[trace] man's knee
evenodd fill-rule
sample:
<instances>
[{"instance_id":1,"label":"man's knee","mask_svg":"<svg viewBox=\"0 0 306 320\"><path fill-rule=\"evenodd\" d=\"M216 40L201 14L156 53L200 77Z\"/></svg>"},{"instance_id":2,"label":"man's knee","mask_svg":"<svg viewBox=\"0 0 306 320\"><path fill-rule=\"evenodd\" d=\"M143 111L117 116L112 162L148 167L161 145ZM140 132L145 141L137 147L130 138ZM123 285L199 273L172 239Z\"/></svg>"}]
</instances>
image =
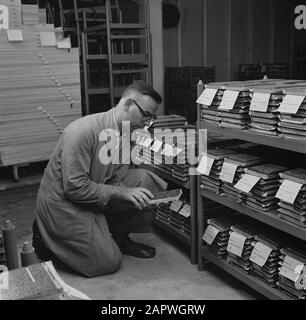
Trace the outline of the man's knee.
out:
<instances>
[{"instance_id":1,"label":"man's knee","mask_svg":"<svg viewBox=\"0 0 306 320\"><path fill-rule=\"evenodd\" d=\"M137 187L141 187L150 188L150 187L152 184L152 178L148 172L147 170L143 169L135 169L135 176Z\"/></svg>"}]
</instances>

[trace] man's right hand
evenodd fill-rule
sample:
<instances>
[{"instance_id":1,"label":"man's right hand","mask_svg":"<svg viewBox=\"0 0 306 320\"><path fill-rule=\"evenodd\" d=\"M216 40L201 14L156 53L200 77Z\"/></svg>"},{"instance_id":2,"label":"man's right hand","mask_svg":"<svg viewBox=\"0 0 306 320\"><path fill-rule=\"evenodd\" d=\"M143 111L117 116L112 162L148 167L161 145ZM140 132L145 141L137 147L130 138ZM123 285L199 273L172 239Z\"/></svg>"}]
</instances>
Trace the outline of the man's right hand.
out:
<instances>
[{"instance_id":1,"label":"man's right hand","mask_svg":"<svg viewBox=\"0 0 306 320\"><path fill-rule=\"evenodd\" d=\"M119 196L118 198L131 202L139 209L141 210L141 209L145 208L151 204L150 200L154 198L153 194L148 190L148 189L140 187L133 188L125 187L120 187Z\"/></svg>"}]
</instances>

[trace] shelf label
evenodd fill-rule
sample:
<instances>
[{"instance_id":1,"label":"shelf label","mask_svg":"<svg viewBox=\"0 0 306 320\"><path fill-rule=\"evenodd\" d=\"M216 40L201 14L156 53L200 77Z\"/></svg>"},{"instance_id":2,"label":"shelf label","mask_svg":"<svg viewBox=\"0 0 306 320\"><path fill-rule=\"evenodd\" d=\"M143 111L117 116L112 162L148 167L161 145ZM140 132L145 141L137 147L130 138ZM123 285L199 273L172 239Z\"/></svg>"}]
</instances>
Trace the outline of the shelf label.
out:
<instances>
[{"instance_id":1,"label":"shelf label","mask_svg":"<svg viewBox=\"0 0 306 320\"><path fill-rule=\"evenodd\" d=\"M201 104L209 106L211 105L216 94L217 93L217 89L210 88L206 88L202 93L199 98L198 98L196 102L199 104Z\"/></svg>"},{"instance_id":2,"label":"shelf label","mask_svg":"<svg viewBox=\"0 0 306 320\"><path fill-rule=\"evenodd\" d=\"M190 206L189 204L185 204L182 208L178 213L183 216L187 218L190 217L191 213Z\"/></svg>"},{"instance_id":3,"label":"shelf label","mask_svg":"<svg viewBox=\"0 0 306 320\"><path fill-rule=\"evenodd\" d=\"M197 168L197 171L202 174L208 176L210 172L213 165L215 159L213 159L209 157L206 156L208 155L203 155L199 164Z\"/></svg>"},{"instance_id":4,"label":"shelf label","mask_svg":"<svg viewBox=\"0 0 306 320\"><path fill-rule=\"evenodd\" d=\"M250 111L265 112L267 112L268 107L270 98L270 94L268 93L263 93L255 92L253 95L251 102L250 109Z\"/></svg>"},{"instance_id":5,"label":"shelf label","mask_svg":"<svg viewBox=\"0 0 306 320\"><path fill-rule=\"evenodd\" d=\"M40 39L41 47L49 46L53 46L55 47L57 43L55 32L51 31L52 32L40 32Z\"/></svg>"},{"instance_id":6,"label":"shelf label","mask_svg":"<svg viewBox=\"0 0 306 320\"><path fill-rule=\"evenodd\" d=\"M301 104L305 98L305 96L293 95L286 95L279 107L278 110L278 112L283 113L295 114L297 113L299 109Z\"/></svg>"},{"instance_id":7,"label":"shelf label","mask_svg":"<svg viewBox=\"0 0 306 320\"><path fill-rule=\"evenodd\" d=\"M175 200L171 203L170 210L171 210L175 212L178 212L181 207L183 203L181 200Z\"/></svg>"},{"instance_id":8,"label":"shelf label","mask_svg":"<svg viewBox=\"0 0 306 320\"><path fill-rule=\"evenodd\" d=\"M57 48L60 49L70 49L71 47L71 41L70 37L65 37L67 38L64 38L57 40Z\"/></svg>"},{"instance_id":9,"label":"shelf label","mask_svg":"<svg viewBox=\"0 0 306 320\"><path fill-rule=\"evenodd\" d=\"M14 42L17 41L23 41L24 39L23 40L23 35L22 30L18 29L8 29L7 32L8 41Z\"/></svg>"},{"instance_id":10,"label":"shelf label","mask_svg":"<svg viewBox=\"0 0 306 320\"><path fill-rule=\"evenodd\" d=\"M215 227L211 225L208 225L206 229L202 238L208 245L211 245L218 234L219 232L219 230Z\"/></svg>"},{"instance_id":11,"label":"shelf label","mask_svg":"<svg viewBox=\"0 0 306 320\"><path fill-rule=\"evenodd\" d=\"M172 145L166 144L165 144L163 149L161 153L163 155L170 157L174 157L174 149Z\"/></svg>"},{"instance_id":12,"label":"shelf label","mask_svg":"<svg viewBox=\"0 0 306 320\"><path fill-rule=\"evenodd\" d=\"M152 139L149 137L147 138L142 142L142 146L146 147L147 148L150 146L153 140L154 139Z\"/></svg>"},{"instance_id":13,"label":"shelf label","mask_svg":"<svg viewBox=\"0 0 306 320\"><path fill-rule=\"evenodd\" d=\"M304 265L302 262L289 256L286 256L284 260L283 264L280 271L280 275L281 275L293 281L294 282L296 282L300 276L301 273L303 269Z\"/></svg>"},{"instance_id":14,"label":"shelf label","mask_svg":"<svg viewBox=\"0 0 306 320\"><path fill-rule=\"evenodd\" d=\"M263 267L267 261L272 251L272 248L260 242L257 242L252 252L249 260L255 263L261 267Z\"/></svg>"},{"instance_id":15,"label":"shelf label","mask_svg":"<svg viewBox=\"0 0 306 320\"><path fill-rule=\"evenodd\" d=\"M285 179L282 183L275 196L277 198L291 204L294 204L296 198L299 192L303 185L299 183L295 182Z\"/></svg>"},{"instance_id":16,"label":"shelf label","mask_svg":"<svg viewBox=\"0 0 306 320\"><path fill-rule=\"evenodd\" d=\"M233 109L234 106L239 94L239 91L224 90L223 96L220 104L218 109L229 110Z\"/></svg>"},{"instance_id":17,"label":"shelf label","mask_svg":"<svg viewBox=\"0 0 306 320\"><path fill-rule=\"evenodd\" d=\"M225 162L224 161L221 171L220 176L220 180L227 182L232 184L235 176L238 165L233 164Z\"/></svg>"},{"instance_id":18,"label":"shelf label","mask_svg":"<svg viewBox=\"0 0 306 320\"><path fill-rule=\"evenodd\" d=\"M246 239L246 237L239 233L235 232L231 232L230 235L229 241L227 247L227 251L233 253L233 254L238 256L241 257Z\"/></svg>"},{"instance_id":19,"label":"shelf label","mask_svg":"<svg viewBox=\"0 0 306 320\"><path fill-rule=\"evenodd\" d=\"M152 150L154 152L158 152L162 146L163 142L158 140L155 140L151 148L149 149Z\"/></svg>"},{"instance_id":20,"label":"shelf label","mask_svg":"<svg viewBox=\"0 0 306 320\"><path fill-rule=\"evenodd\" d=\"M237 189L246 193L250 192L255 185L257 184L260 179L260 177L258 177L248 174L244 174L240 180L238 181L234 187Z\"/></svg>"}]
</instances>

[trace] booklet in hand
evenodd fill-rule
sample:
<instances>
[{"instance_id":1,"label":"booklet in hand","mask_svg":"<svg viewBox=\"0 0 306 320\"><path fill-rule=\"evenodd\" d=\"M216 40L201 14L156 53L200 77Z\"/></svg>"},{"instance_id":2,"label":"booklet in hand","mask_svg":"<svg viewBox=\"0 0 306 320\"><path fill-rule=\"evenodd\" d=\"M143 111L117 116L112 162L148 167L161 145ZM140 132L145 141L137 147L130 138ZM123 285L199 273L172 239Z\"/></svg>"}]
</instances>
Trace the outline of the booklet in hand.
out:
<instances>
[{"instance_id":1,"label":"booklet in hand","mask_svg":"<svg viewBox=\"0 0 306 320\"><path fill-rule=\"evenodd\" d=\"M151 203L157 205L161 203L166 203L174 201L179 199L182 194L182 190L180 189L172 189L174 190L169 190L157 193L154 194L154 198L151 201Z\"/></svg>"}]
</instances>

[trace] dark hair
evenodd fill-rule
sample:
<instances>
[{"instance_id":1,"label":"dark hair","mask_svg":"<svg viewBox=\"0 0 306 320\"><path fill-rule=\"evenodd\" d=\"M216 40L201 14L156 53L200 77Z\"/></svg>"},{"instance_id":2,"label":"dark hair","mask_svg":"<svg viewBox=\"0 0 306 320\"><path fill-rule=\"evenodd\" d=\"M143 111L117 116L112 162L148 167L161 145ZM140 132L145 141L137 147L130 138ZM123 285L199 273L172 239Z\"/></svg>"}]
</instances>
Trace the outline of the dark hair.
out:
<instances>
[{"instance_id":1,"label":"dark hair","mask_svg":"<svg viewBox=\"0 0 306 320\"><path fill-rule=\"evenodd\" d=\"M151 97L155 102L159 104L162 102L162 98L159 94L159 93L154 90L153 87L144 81L142 80L137 80L127 87L123 93L123 97L127 96L131 91L136 91L143 95L146 95Z\"/></svg>"}]
</instances>

